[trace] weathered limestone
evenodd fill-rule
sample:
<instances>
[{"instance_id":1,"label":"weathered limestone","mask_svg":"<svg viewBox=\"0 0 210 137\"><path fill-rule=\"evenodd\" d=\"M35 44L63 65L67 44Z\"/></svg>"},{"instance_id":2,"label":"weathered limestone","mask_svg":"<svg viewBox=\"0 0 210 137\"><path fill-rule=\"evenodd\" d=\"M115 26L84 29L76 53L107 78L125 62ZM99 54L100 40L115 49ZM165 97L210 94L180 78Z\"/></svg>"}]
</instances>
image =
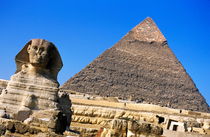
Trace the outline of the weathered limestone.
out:
<instances>
[{"instance_id":1,"label":"weathered limestone","mask_svg":"<svg viewBox=\"0 0 210 137\"><path fill-rule=\"evenodd\" d=\"M28 133L33 134L38 134L38 133L43 131L39 128L32 127L23 123L19 121L14 120L2 119L0 117L0 134L1 136L7 134L6 131L9 131L13 133L15 132L17 133L24 134L28 132Z\"/></svg>"},{"instance_id":2,"label":"weathered limestone","mask_svg":"<svg viewBox=\"0 0 210 137\"><path fill-rule=\"evenodd\" d=\"M8 83L6 89L3 90L0 96L0 109L4 111L11 118L18 120L23 121L29 118L32 119L43 119L47 117L53 124L49 125L52 129L57 130L56 126L60 124L59 122L63 121L65 123L61 123L65 126L69 126L70 122L70 109L71 103L68 96L63 92L59 94L59 84L57 81L57 75L60 70L63 66L61 58L56 47L52 43L42 39L33 39L27 43L24 47L17 55L15 59L17 67L16 73L11 77L11 79ZM58 132L62 131L67 127L64 127ZM63 107L63 102L66 104ZM46 114L46 111L51 112Z\"/></svg>"},{"instance_id":3,"label":"weathered limestone","mask_svg":"<svg viewBox=\"0 0 210 137\"><path fill-rule=\"evenodd\" d=\"M157 137L163 134L163 129L160 127L152 125L148 123L144 123L137 121L129 120L117 119L113 119L106 128L104 128L98 133L98 137L100 134L100 137L111 137L109 136L118 137L133 137L131 136L140 137Z\"/></svg>"},{"instance_id":4,"label":"weathered limestone","mask_svg":"<svg viewBox=\"0 0 210 137\"><path fill-rule=\"evenodd\" d=\"M0 136L11 137L64 137L66 136L79 137L79 134L77 134L73 132L67 131L62 135L54 134L56 133L52 132L45 126L40 127L39 125L37 128L37 125L29 125L28 123L24 123L20 121L8 119L4 119L0 118Z\"/></svg>"},{"instance_id":5,"label":"weathered limestone","mask_svg":"<svg viewBox=\"0 0 210 137\"><path fill-rule=\"evenodd\" d=\"M5 80L0 79L0 95L3 89L5 89L8 83L8 82L9 81Z\"/></svg>"},{"instance_id":6,"label":"weathered limestone","mask_svg":"<svg viewBox=\"0 0 210 137\"><path fill-rule=\"evenodd\" d=\"M164 133L168 135L165 137L170 137L169 133L174 134L171 132L177 132L177 134L188 135L195 135L204 137L206 134L210 135L210 113L195 112L186 110L175 109L149 104L137 103L130 101L108 99L110 97L104 98L97 96L92 96L75 92L69 91L72 103L72 109L73 113L72 118L71 129L78 131L85 136L93 136L97 135L101 137L103 136L105 137L110 135L117 136L124 136L125 134L128 136L143 136L147 137L154 136L161 136L163 129Z\"/></svg>"}]
</instances>

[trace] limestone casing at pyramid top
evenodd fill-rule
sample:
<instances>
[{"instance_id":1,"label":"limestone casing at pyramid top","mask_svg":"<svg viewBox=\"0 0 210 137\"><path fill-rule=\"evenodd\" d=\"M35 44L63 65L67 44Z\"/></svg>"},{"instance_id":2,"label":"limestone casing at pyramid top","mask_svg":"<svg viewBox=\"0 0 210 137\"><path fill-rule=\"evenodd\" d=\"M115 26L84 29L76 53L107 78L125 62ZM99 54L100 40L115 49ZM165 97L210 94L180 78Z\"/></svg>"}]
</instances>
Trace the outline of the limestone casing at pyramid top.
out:
<instances>
[{"instance_id":1,"label":"limestone casing at pyramid top","mask_svg":"<svg viewBox=\"0 0 210 137\"><path fill-rule=\"evenodd\" d=\"M160 43L167 41L166 39L157 26L153 20L149 17L146 18L146 19L141 22L141 23L136 26L127 34L126 35L126 36L131 34L133 38L140 41L151 42L162 42Z\"/></svg>"}]
</instances>

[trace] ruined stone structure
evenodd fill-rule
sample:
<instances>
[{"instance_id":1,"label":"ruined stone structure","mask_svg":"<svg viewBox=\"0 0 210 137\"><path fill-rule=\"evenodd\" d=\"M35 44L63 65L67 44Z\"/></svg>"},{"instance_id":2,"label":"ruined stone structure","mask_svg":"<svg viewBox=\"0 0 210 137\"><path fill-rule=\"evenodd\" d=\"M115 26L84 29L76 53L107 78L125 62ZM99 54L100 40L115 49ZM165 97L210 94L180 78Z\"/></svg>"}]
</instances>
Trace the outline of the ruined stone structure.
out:
<instances>
[{"instance_id":1,"label":"ruined stone structure","mask_svg":"<svg viewBox=\"0 0 210 137\"><path fill-rule=\"evenodd\" d=\"M63 93L59 93L59 84L57 81L57 75L60 70L63 66L61 58L57 49L52 43L42 39L33 39L27 43L24 47L17 55L15 59L17 67L16 73L12 76L5 89L3 89L0 98L0 109L6 113L4 114L0 114L4 117L10 118L22 121L26 121L33 124L35 119L45 119L52 124L48 125L50 129L60 132L60 129L65 130L70 123L70 109L71 103L67 95ZM62 123L57 129L57 125L61 124ZM65 105L62 103L65 102Z\"/></svg>"},{"instance_id":2,"label":"ruined stone structure","mask_svg":"<svg viewBox=\"0 0 210 137\"><path fill-rule=\"evenodd\" d=\"M129 99L140 103L142 102L149 103L180 109L185 109L197 111L209 112L209 107L202 95L199 92L194 83L181 64L170 49L165 38L151 18L148 18L135 27L111 48L107 50L82 70L66 82L62 87L62 88L89 94L108 97L110 96L125 100Z\"/></svg>"},{"instance_id":3,"label":"ruined stone structure","mask_svg":"<svg viewBox=\"0 0 210 137\"><path fill-rule=\"evenodd\" d=\"M71 91L67 91L72 94L70 96L72 103L72 109L73 113L72 118L71 129L78 131L85 136L94 136L98 135L98 137L122 136L123 137L155 137L161 136L168 137L209 137L210 133L210 113L195 112L181 109L174 109L151 104L137 103L133 101L118 100L117 98L109 97L92 96L87 94L82 94L77 92Z\"/></svg>"}]
</instances>

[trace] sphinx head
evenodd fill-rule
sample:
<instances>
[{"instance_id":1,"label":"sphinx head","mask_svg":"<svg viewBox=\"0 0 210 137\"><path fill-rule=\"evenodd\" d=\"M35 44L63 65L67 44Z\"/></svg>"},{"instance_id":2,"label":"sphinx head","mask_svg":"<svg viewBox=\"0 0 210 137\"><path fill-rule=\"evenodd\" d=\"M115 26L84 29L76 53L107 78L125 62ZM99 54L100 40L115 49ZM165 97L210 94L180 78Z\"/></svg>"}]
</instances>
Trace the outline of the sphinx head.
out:
<instances>
[{"instance_id":1,"label":"sphinx head","mask_svg":"<svg viewBox=\"0 0 210 137\"><path fill-rule=\"evenodd\" d=\"M16 73L17 73L22 70L23 67L21 66L28 64L29 64L38 70L44 70L50 72L47 74L51 76L48 76L56 80L57 80L57 75L60 70L62 67L63 66L61 58L57 49L54 44L43 39L32 39L27 43L21 51L17 54L15 59L16 61L17 68ZM36 72L39 73L39 71Z\"/></svg>"},{"instance_id":2,"label":"sphinx head","mask_svg":"<svg viewBox=\"0 0 210 137\"><path fill-rule=\"evenodd\" d=\"M34 39L34 41L33 39L27 49L27 51L29 55L29 63L35 67L39 67L44 69L48 67L47 66L49 62L52 57L51 56L50 51L53 47L53 45L47 41L42 39Z\"/></svg>"}]
</instances>

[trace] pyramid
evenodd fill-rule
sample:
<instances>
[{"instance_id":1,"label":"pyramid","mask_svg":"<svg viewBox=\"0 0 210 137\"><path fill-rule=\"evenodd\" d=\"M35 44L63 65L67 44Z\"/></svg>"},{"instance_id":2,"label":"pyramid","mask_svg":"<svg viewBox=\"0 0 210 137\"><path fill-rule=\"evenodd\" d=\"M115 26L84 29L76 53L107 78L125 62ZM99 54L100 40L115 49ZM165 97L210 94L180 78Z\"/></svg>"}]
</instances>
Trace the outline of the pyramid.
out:
<instances>
[{"instance_id":1,"label":"pyramid","mask_svg":"<svg viewBox=\"0 0 210 137\"><path fill-rule=\"evenodd\" d=\"M185 109L194 111L209 112L209 107L204 98L196 87L193 81L170 49L165 38L151 18L146 18L145 20L135 27L129 32L118 42L114 46L103 53L78 73L61 86L62 89L73 90L78 92L109 97L118 97L119 99L135 101L139 103L148 103L179 109Z\"/></svg>"}]
</instances>

